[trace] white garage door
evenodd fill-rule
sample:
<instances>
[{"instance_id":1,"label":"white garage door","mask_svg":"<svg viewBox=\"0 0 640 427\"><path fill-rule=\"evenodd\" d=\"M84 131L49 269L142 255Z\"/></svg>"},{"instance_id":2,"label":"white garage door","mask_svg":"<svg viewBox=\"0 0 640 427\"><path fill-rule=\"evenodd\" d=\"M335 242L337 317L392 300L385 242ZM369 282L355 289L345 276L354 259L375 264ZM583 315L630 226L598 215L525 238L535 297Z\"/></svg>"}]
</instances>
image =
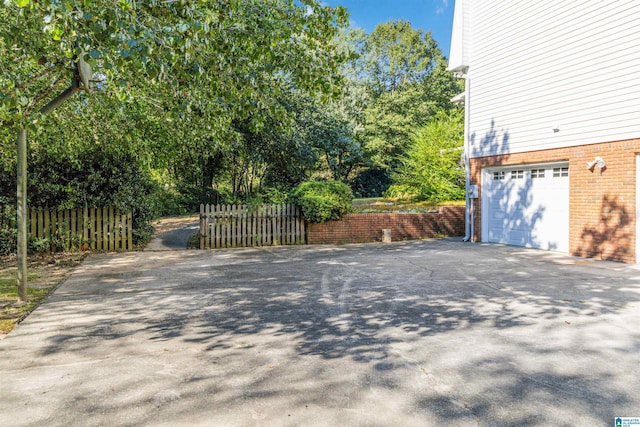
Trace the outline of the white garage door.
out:
<instances>
[{"instance_id":1,"label":"white garage door","mask_svg":"<svg viewBox=\"0 0 640 427\"><path fill-rule=\"evenodd\" d=\"M537 166L523 166L484 170L483 178L483 220L482 237L484 241L551 250L568 252L569 200L569 168L567 163Z\"/></svg>"}]
</instances>

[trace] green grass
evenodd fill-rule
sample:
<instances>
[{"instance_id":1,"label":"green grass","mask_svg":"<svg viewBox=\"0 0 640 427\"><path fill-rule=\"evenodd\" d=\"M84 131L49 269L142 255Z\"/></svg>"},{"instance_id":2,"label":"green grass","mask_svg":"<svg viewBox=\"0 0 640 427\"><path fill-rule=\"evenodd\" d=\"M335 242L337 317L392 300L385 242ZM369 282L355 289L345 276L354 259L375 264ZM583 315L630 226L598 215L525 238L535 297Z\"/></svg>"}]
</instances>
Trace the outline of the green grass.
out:
<instances>
[{"instance_id":1,"label":"green grass","mask_svg":"<svg viewBox=\"0 0 640 427\"><path fill-rule=\"evenodd\" d=\"M0 257L0 334L7 334L48 296L51 291L68 276L71 272L85 257L87 253L52 254L47 256L39 256L31 257L29 261L29 271L27 277L28 286L26 303L18 303L15 257Z\"/></svg>"},{"instance_id":2,"label":"green grass","mask_svg":"<svg viewBox=\"0 0 640 427\"><path fill-rule=\"evenodd\" d=\"M8 276L6 270L3 270L3 276L0 277L0 307L3 307L0 311L0 333L5 334L11 331L15 326L17 322L21 320L29 313L49 294L51 287L41 288L27 288L27 300L26 304L17 304L18 298L15 271L13 271L13 275ZM35 273L27 274L28 282L39 279L39 275Z\"/></svg>"},{"instance_id":3,"label":"green grass","mask_svg":"<svg viewBox=\"0 0 640 427\"><path fill-rule=\"evenodd\" d=\"M373 198L360 198L354 199L352 203L353 203L354 206L359 205L368 205L386 201L385 200L385 199L381 197L377 197Z\"/></svg>"},{"instance_id":4,"label":"green grass","mask_svg":"<svg viewBox=\"0 0 640 427\"><path fill-rule=\"evenodd\" d=\"M441 205L464 205L466 201L430 202L432 201L411 202L387 199L383 198L369 198L365 199L354 199L352 207L354 213L418 213L431 212L438 209Z\"/></svg>"},{"instance_id":5,"label":"green grass","mask_svg":"<svg viewBox=\"0 0 640 427\"><path fill-rule=\"evenodd\" d=\"M3 275L0 278L0 299L11 298L17 298L17 284L16 273L15 269L10 269L7 271L3 271ZM38 278L38 274L34 273L28 273L27 280L30 281Z\"/></svg>"}]
</instances>

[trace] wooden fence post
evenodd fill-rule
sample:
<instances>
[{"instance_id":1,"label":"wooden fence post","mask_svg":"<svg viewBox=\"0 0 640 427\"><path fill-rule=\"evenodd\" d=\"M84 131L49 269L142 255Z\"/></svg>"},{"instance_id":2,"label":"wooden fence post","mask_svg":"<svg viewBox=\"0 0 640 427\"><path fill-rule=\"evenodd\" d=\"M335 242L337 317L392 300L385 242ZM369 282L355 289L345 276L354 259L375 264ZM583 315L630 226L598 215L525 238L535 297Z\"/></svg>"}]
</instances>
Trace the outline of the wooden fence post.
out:
<instances>
[{"instance_id":1,"label":"wooden fence post","mask_svg":"<svg viewBox=\"0 0 640 427\"><path fill-rule=\"evenodd\" d=\"M220 204L216 204L213 217L214 222L215 226L215 244L211 247L218 248L222 247L223 219L222 215L223 215L222 207ZM212 237L212 244L214 242Z\"/></svg>"},{"instance_id":2,"label":"wooden fence post","mask_svg":"<svg viewBox=\"0 0 640 427\"><path fill-rule=\"evenodd\" d=\"M206 234L205 222L203 218L205 216L204 214L205 210L205 206L204 204L200 204L200 208L199 231L199 241L200 239L199 245L201 250L205 248L204 241Z\"/></svg>"},{"instance_id":3,"label":"wooden fence post","mask_svg":"<svg viewBox=\"0 0 640 427\"><path fill-rule=\"evenodd\" d=\"M128 242L128 246L129 250L133 250L133 241L132 237L133 223L133 219L132 212L129 212L127 216L128 224L128 237L127 235Z\"/></svg>"},{"instance_id":4,"label":"wooden fence post","mask_svg":"<svg viewBox=\"0 0 640 427\"><path fill-rule=\"evenodd\" d=\"M76 248L73 243L78 241L78 229L77 227L78 209L71 209L70 212L70 236L71 236L69 244L70 248L72 248L79 250L80 249L80 245Z\"/></svg>"}]
</instances>

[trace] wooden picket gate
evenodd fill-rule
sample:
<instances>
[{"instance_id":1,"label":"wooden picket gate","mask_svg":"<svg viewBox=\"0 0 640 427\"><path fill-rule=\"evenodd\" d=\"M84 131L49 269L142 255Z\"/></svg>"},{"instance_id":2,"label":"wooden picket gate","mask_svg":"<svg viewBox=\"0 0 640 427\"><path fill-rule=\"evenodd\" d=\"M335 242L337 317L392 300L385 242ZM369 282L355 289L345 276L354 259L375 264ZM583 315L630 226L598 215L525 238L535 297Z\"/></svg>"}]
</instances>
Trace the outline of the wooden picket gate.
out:
<instances>
[{"instance_id":1,"label":"wooden picket gate","mask_svg":"<svg viewBox=\"0 0 640 427\"><path fill-rule=\"evenodd\" d=\"M251 206L245 205L201 205L200 212L200 249L261 246L305 244L305 223L301 215L299 207L291 204Z\"/></svg>"}]
</instances>

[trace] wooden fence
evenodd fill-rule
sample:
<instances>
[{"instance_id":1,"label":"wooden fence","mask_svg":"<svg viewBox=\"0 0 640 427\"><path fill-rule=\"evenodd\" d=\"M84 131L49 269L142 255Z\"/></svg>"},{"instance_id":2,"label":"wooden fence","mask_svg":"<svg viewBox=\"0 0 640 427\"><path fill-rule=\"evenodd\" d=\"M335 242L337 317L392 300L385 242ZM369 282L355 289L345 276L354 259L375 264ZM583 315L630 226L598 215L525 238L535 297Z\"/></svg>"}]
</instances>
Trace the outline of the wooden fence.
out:
<instances>
[{"instance_id":1,"label":"wooden fence","mask_svg":"<svg viewBox=\"0 0 640 427\"><path fill-rule=\"evenodd\" d=\"M109 208L82 208L62 210L52 210L40 208L33 208L29 210L28 225L28 233L34 240L47 239L51 250L79 250L84 246L88 249L111 251L127 251L133 249L132 234L132 213L122 214L111 207Z\"/></svg>"},{"instance_id":2,"label":"wooden fence","mask_svg":"<svg viewBox=\"0 0 640 427\"><path fill-rule=\"evenodd\" d=\"M200 212L200 249L280 245L305 244L305 224L298 207L290 204L264 205L259 206L235 205L201 205Z\"/></svg>"}]
</instances>

